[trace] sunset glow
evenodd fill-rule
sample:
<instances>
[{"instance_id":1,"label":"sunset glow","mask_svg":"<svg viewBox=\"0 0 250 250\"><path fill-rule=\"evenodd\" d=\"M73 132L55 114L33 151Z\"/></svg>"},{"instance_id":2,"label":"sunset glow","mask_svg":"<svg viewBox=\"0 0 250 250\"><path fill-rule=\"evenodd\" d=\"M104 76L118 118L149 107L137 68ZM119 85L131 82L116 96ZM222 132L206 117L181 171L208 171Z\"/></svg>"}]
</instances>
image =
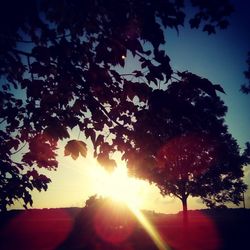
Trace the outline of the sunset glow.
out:
<instances>
[{"instance_id":1,"label":"sunset glow","mask_svg":"<svg viewBox=\"0 0 250 250\"><path fill-rule=\"evenodd\" d=\"M96 0L92 1L82 0L25 0L2 0L0 4L0 234L0 250L64 250L68 249L97 250L233 250L250 249L249 236L250 214L250 45L250 1L224 0L219 1L183 0Z\"/></svg>"},{"instance_id":2,"label":"sunset glow","mask_svg":"<svg viewBox=\"0 0 250 250\"><path fill-rule=\"evenodd\" d=\"M133 178L127 176L127 170L125 166L118 166L111 174L105 170L101 168L97 168L93 174L96 178L97 187L97 191L98 195L106 197L110 197L115 200L123 202L131 207L138 208L142 205L142 200L140 197L140 192L142 188L140 181Z\"/></svg>"},{"instance_id":3,"label":"sunset glow","mask_svg":"<svg viewBox=\"0 0 250 250\"><path fill-rule=\"evenodd\" d=\"M98 183L102 184L98 190L98 194L105 197L110 197L115 200L120 201L126 204L136 217L138 221L149 235L156 245L159 250L168 250L168 247L161 237L157 230L144 215L140 210L140 205L141 207L142 200L140 196L140 192L142 187L140 181L134 178L129 177L127 173L127 168L121 165L116 168L113 173L109 173L102 169L96 170L94 174L97 176Z\"/></svg>"}]
</instances>

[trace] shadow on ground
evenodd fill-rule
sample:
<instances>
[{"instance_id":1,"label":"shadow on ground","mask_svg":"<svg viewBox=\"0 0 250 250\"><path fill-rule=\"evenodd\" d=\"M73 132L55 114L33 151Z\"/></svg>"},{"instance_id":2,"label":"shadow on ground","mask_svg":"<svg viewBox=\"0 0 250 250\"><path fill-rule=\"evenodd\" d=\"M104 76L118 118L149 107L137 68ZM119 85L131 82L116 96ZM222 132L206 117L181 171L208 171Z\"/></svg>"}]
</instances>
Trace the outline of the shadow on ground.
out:
<instances>
[{"instance_id":1,"label":"shadow on ground","mask_svg":"<svg viewBox=\"0 0 250 250\"><path fill-rule=\"evenodd\" d=\"M50 209L19 211L11 211L0 215L0 249L5 250L19 249L30 250L51 249L64 250L68 249L95 250L136 250L140 249L145 250L153 250L157 248L147 233L130 210L123 206L118 207L108 203L94 207L82 208ZM218 210L208 210L190 211L189 218L189 224L187 228L183 226L181 213L174 215L167 215L144 212L148 219L153 224L170 249L183 250L222 250L249 249L249 240L250 210L238 209L222 209Z\"/></svg>"}]
</instances>

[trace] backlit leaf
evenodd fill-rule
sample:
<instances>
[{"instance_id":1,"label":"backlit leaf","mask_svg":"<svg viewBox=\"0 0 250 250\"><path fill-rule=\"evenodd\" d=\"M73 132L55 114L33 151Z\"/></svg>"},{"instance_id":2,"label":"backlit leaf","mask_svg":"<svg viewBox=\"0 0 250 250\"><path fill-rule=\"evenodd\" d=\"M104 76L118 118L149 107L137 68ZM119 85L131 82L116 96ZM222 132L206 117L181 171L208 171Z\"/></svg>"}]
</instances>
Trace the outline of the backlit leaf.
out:
<instances>
[{"instance_id":1,"label":"backlit leaf","mask_svg":"<svg viewBox=\"0 0 250 250\"><path fill-rule=\"evenodd\" d=\"M79 156L81 153L81 156L86 157L87 153L87 145L83 141L77 140L70 140L66 145L64 151L64 155L66 156L70 155L75 161Z\"/></svg>"}]
</instances>

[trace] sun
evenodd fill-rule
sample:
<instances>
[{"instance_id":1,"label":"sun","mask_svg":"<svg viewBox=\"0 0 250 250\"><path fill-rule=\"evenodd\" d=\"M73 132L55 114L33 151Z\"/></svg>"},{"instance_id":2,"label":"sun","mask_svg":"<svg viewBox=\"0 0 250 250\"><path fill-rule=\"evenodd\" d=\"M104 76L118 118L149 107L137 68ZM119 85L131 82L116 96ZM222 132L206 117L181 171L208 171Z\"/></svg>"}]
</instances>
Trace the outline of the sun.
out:
<instances>
[{"instance_id":1,"label":"sun","mask_svg":"<svg viewBox=\"0 0 250 250\"><path fill-rule=\"evenodd\" d=\"M144 215L140 210L140 206L142 202L141 196L141 192L145 186L143 185L143 181L133 178L128 176L126 166L119 165L112 173L109 173L102 168L97 168L94 172L95 178L98 183L98 194L105 197L110 197L115 200L125 203L132 212L136 217L139 222L145 229L149 235L155 243L159 250L169 250L168 246L167 246L154 226Z\"/></svg>"},{"instance_id":2,"label":"sun","mask_svg":"<svg viewBox=\"0 0 250 250\"><path fill-rule=\"evenodd\" d=\"M126 204L130 207L136 208L140 208L142 201L140 195L142 188L141 181L134 178L128 176L127 172L127 168L124 166L119 166L111 173L110 173L101 168L95 171L95 179L97 183L97 194L105 197L109 197L117 201L122 202Z\"/></svg>"}]
</instances>

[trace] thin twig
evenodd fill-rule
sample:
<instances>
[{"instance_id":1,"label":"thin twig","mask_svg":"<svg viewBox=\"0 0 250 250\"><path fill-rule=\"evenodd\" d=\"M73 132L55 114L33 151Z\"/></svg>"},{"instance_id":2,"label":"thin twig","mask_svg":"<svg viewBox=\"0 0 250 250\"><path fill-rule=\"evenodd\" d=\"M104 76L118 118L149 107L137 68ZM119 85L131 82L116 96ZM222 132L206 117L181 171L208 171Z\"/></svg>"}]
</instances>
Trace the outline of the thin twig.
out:
<instances>
[{"instance_id":1,"label":"thin twig","mask_svg":"<svg viewBox=\"0 0 250 250\"><path fill-rule=\"evenodd\" d=\"M6 118L4 118L1 122L0 120L0 124L2 124L5 120L6 122Z\"/></svg>"},{"instance_id":2,"label":"thin twig","mask_svg":"<svg viewBox=\"0 0 250 250\"><path fill-rule=\"evenodd\" d=\"M77 139L79 140L80 135L81 131L79 127L79 131Z\"/></svg>"},{"instance_id":3,"label":"thin twig","mask_svg":"<svg viewBox=\"0 0 250 250\"><path fill-rule=\"evenodd\" d=\"M5 39L7 40L14 41L18 43L30 43L28 44L36 43L34 41L30 40L17 39L2 35L1 33L0 36L0 37ZM56 40L62 38L71 36L71 33L63 35L59 35L52 38L48 38L43 41L47 42L52 40Z\"/></svg>"},{"instance_id":4,"label":"thin twig","mask_svg":"<svg viewBox=\"0 0 250 250\"><path fill-rule=\"evenodd\" d=\"M28 57L28 56L33 57L35 56L31 53L27 52L26 52L16 49L11 49L12 51L18 54L24 55Z\"/></svg>"},{"instance_id":5,"label":"thin twig","mask_svg":"<svg viewBox=\"0 0 250 250\"><path fill-rule=\"evenodd\" d=\"M171 76L171 78L179 82L181 80L173 76Z\"/></svg>"},{"instance_id":6,"label":"thin twig","mask_svg":"<svg viewBox=\"0 0 250 250\"><path fill-rule=\"evenodd\" d=\"M15 152L12 153L12 155L16 154L22 150L27 144L27 142L25 142L25 144Z\"/></svg>"},{"instance_id":7,"label":"thin twig","mask_svg":"<svg viewBox=\"0 0 250 250\"><path fill-rule=\"evenodd\" d=\"M31 77L32 81L34 81L34 77L33 73L31 69L30 56L27 56L28 63L29 69L31 73Z\"/></svg>"}]
</instances>

